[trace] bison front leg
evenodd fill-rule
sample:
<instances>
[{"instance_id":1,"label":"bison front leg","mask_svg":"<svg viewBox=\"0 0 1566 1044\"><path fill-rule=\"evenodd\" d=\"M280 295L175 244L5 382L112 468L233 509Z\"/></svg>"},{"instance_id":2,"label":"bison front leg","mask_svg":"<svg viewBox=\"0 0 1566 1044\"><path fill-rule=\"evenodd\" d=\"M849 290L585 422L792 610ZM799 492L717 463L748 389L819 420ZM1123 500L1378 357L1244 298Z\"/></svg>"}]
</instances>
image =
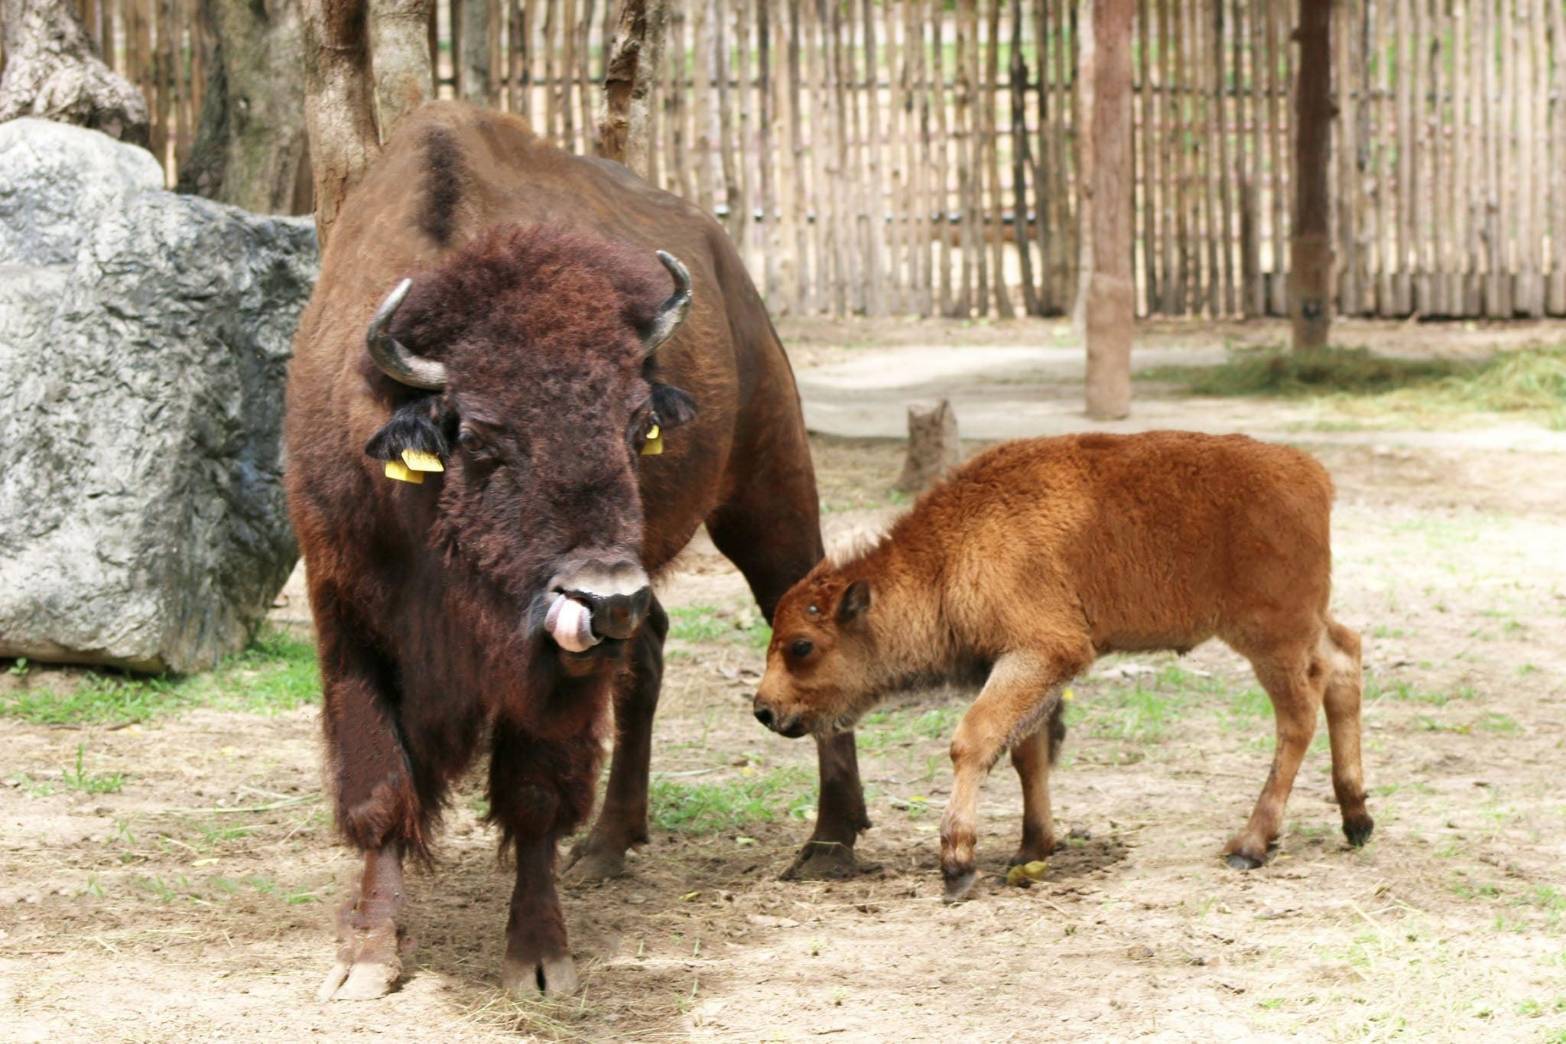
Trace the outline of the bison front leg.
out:
<instances>
[{"instance_id":1,"label":"bison front leg","mask_svg":"<svg viewBox=\"0 0 1566 1044\"><path fill-rule=\"evenodd\" d=\"M397 919L403 903L402 859L405 848L423 845L425 807L412 779L409 757L394 729L392 703L385 699L375 679L379 673L371 651L343 638L336 620L317 598L316 618L320 635L324 698L323 721L329 767L333 784L337 825L347 840L365 856L360 885L338 912L338 959L318 991L320 1000L371 999L387 994L401 977L405 941Z\"/></svg>"},{"instance_id":2,"label":"bison front leg","mask_svg":"<svg viewBox=\"0 0 1566 1044\"><path fill-rule=\"evenodd\" d=\"M579 985L556 887L556 856L558 841L585 820L591 803L598 762L598 740L590 735L566 741L541 740L502 722L496 724L490 778L491 819L503 829L503 844L514 848L516 879L508 913L502 983L516 997L573 993Z\"/></svg>"},{"instance_id":3,"label":"bison front leg","mask_svg":"<svg viewBox=\"0 0 1566 1044\"><path fill-rule=\"evenodd\" d=\"M354 896L340 908L338 916L338 958L318 992L318 1000L358 1000L375 999L389 992L401 976L401 959L404 941L397 919L403 903L403 873L401 848L397 844L366 852L361 882Z\"/></svg>"},{"instance_id":4,"label":"bison front leg","mask_svg":"<svg viewBox=\"0 0 1566 1044\"><path fill-rule=\"evenodd\" d=\"M858 835L871 826L866 809L858 769L855 737L852 731L816 737L819 763L819 798L816 824L813 833L784 875L785 879L834 879L851 877L865 869L855 860L854 847Z\"/></svg>"},{"instance_id":5,"label":"bison front leg","mask_svg":"<svg viewBox=\"0 0 1566 1044\"><path fill-rule=\"evenodd\" d=\"M631 669L618 677L614 700L615 740L609 778L600 812L589 834L573 847L567 862L567 877L590 882L623 875L627 850L648 841L648 798L652 729L659 696L663 670L663 647L669 627L668 615L655 597L643 626L633 641Z\"/></svg>"},{"instance_id":6,"label":"bison front leg","mask_svg":"<svg viewBox=\"0 0 1566 1044\"><path fill-rule=\"evenodd\" d=\"M975 856L978 799L981 783L1004 751L1044 728L1060 699L1060 688L1092 660L1090 649L1066 654L1025 651L1005 654L996 661L981 693L958 726L950 747L955 776L952 794L941 824L941 862L947 902L957 902L969 896L977 876ZM1035 812L1047 817L1047 811L1035 808ZM1047 767L1047 750L1043 759Z\"/></svg>"}]
</instances>

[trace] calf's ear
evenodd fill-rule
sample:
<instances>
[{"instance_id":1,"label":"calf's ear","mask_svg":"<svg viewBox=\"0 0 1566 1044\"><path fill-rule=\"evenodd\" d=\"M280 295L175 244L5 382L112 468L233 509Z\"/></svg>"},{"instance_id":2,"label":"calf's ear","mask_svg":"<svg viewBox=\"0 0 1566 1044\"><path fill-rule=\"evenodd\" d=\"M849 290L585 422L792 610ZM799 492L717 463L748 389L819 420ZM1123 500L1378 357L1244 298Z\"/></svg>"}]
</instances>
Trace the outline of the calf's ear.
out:
<instances>
[{"instance_id":1,"label":"calf's ear","mask_svg":"<svg viewBox=\"0 0 1566 1044\"><path fill-rule=\"evenodd\" d=\"M861 579L853 582L845 589L836 611L836 619L839 624L847 624L860 617L870 607L871 593L868 581Z\"/></svg>"},{"instance_id":2,"label":"calf's ear","mask_svg":"<svg viewBox=\"0 0 1566 1044\"><path fill-rule=\"evenodd\" d=\"M431 397L410 402L397 409L387 422L366 444L365 451L371 458L390 461L400 460L405 449L432 454L444 460L448 454L449 444L436 415L436 408Z\"/></svg>"},{"instance_id":3,"label":"calf's ear","mask_svg":"<svg viewBox=\"0 0 1566 1044\"><path fill-rule=\"evenodd\" d=\"M697 412L696 402L688 393L671 385L654 383L652 387L651 399L653 409L661 426L667 428L675 428L694 418Z\"/></svg>"}]
</instances>

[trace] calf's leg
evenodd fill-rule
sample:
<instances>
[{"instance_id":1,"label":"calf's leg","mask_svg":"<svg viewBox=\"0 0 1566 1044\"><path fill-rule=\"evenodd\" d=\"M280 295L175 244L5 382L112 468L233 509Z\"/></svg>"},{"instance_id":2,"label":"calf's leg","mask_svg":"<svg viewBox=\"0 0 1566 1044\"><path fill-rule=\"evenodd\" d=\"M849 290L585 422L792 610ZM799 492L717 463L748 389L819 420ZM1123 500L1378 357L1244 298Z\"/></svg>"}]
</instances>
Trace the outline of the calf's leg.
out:
<instances>
[{"instance_id":1,"label":"calf's leg","mask_svg":"<svg viewBox=\"0 0 1566 1044\"><path fill-rule=\"evenodd\" d=\"M1065 733L1065 727L1062 719L1063 703L1056 699L1047 724L1011 746L1011 760L1021 783L1024 805L1021 844L1009 864L1014 866L1045 859L1055 846L1049 790L1049 775Z\"/></svg>"},{"instance_id":2,"label":"calf's leg","mask_svg":"<svg viewBox=\"0 0 1566 1044\"><path fill-rule=\"evenodd\" d=\"M1361 752L1361 713L1362 679L1360 638L1354 631L1330 620L1321 644L1321 655L1326 667L1324 702L1331 747L1334 791L1339 804L1344 834L1352 845L1359 846L1368 841L1373 829L1373 821L1367 811Z\"/></svg>"},{"instance_id":3,"label":"calf's leg","mask_svg":"<svg viewBox=\"0 0 1566 1044\"><path fill-rule=\"evenodd\" d=\"M558 839L582 823L590 809L599 755L598 739L590 734L563 740L544 740L503 719L495 724L489 785L490 819L502 827L502 845L513 847L516 879L508 914L502 986L520 997L568 994L577 988L577 978L554 879Z\"/></svg>"},{"instance_id":4,"label":"calf's leg","mask_svg":"<svg viewBox=\"0 0 1566 1044\"><path fill-rule=\"evenodd\" d=\"M1228 865L1237 869L1253 869L1265 862L1269 846L1280 833L1284 808L1296 775L1315 730L1326 679L1325 665L1319 657L1301 649L1250 658L1257 676L1272 701L1276 722L1276 749L1271 770L1245 828L1231 839L1224 850Z\"/></svg>"},{"instance_id":5,"label":"calf's leg","mask_svg":"<svg viewBox=\"0 0 1566 1044\"><path fill-rule=\"evenodd\" d=\"M960 901L970 892L977 875L974 854L977 825L977 802L981 783L1003 751L1035 733L1047 735L1046 721L1058 705L1061 687L1093 660L1090 647L1078 650L1010 652L997 659L979 696L959 724L951 744L955 785L941 824L941 859L946 901ZM1048 766L1047 747L1039 761Z\"/></svg>"},{"instance_id":6,"label":"calf's leg","mask_svg":"<svg viewBox=\"0 0 1566 1044\"><path fill-rule=\"evenodd\" d=\"M631 653L631 669L617 678L614 703L615 741L609 777L602 806L590 833L573 847L567 862L567 876L580 880L600 880L624 874L625 854L632 846L648 842L648 795L652 726L660 692L663 669L663 647L669 627L668 615L655 597L643 626L636 636Z\"/></svg>"}]
</instances>

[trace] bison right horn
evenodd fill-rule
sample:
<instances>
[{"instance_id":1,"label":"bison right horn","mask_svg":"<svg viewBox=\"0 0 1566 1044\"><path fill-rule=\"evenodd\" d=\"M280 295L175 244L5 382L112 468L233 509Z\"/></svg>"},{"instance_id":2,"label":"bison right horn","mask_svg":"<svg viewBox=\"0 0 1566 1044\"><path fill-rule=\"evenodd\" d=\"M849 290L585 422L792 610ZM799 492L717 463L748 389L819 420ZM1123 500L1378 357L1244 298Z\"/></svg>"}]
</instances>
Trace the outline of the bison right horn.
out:
<instances>
[{"instance_id":1,"label":"bison right horn","mask_svg":"<svg viewBox=\"0 0 1566 1044\"><path fill-rule=\"evenodd\" d=\"M664 302L645 339L644 359L651 357L658 347L671 337L688 315L691 302L691 284L688 270L679 260L667 252L659 250L656 255L674 280L675 290Z\"/></svg>"},{"instance_id":2,"label":"bison right horn","mask_svg":"<svg viewBox=\"0 0 1566 1044\"><path fill-rule=\"evenodd\" d=\"M405 278L391 292L379 307L372 318L367 331L367 347L372 359L385 375L402 384L426 390L441 390L448 380L443 363L414 354L389 334L386 328L411 287L412 278Z\"/></svg>"}]
</instances>

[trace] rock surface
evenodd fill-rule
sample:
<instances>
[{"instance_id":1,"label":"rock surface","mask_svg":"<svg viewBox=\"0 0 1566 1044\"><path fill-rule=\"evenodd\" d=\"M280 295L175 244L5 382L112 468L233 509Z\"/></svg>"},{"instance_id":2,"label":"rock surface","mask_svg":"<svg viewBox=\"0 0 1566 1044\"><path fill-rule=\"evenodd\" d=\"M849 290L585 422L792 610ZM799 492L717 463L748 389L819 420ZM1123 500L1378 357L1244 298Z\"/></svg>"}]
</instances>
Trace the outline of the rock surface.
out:
<instances>
[{"instance_id":1,"label":"rock surface","mask_svg":"<svg viewBox=\"0 0 1566 1044\"><path fill-rule=\"evenodd\" d=\"M184 672L207 667L247 642L297 558L281 487L283 383L293 330L316 275L316 243L309 220L267 217L162 190L159 168L147 153L91 131L31 119L0 123L0 382L8 391L0 400L0 655Z\"/></svg>"}]
</instances>

